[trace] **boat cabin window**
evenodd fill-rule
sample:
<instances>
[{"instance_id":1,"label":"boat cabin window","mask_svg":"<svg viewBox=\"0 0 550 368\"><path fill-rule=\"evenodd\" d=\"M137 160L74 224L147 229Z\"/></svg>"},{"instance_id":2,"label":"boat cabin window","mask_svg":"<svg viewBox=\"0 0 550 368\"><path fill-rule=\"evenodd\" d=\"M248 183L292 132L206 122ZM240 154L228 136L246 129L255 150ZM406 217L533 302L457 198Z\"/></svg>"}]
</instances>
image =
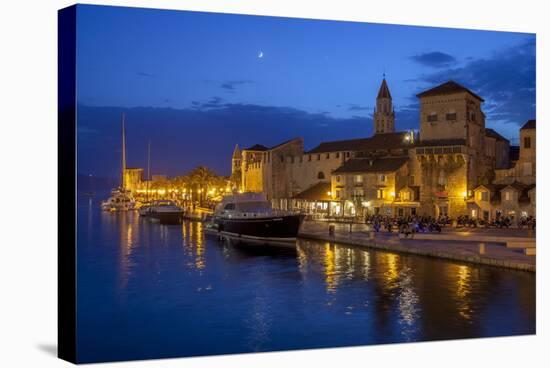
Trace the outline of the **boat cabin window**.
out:
<instances>
[{"instance_id":1,"label":"boat cabin window","mask_svg":"<svg viewBox=\"0 0 550 368\"><path fill-rule=\"evenodd\" d=\"M233 203L228 203L230 204L226 204L224 208L224 210L234 210L235 208L235 204Z\"/></svg>"},{"instance_id":2,"label":"boat cabin window","mask_svg":"<svg viewBox=\"0 0 550 368\"><path fill-rule=\"evenodd\" d=\"M271 210L271 206L270 202L259 201L257 202L247 202L239 203L238 206L238 210L242 212L250 212L255 213L268 212Z\"/></svg>"}]
</instances>

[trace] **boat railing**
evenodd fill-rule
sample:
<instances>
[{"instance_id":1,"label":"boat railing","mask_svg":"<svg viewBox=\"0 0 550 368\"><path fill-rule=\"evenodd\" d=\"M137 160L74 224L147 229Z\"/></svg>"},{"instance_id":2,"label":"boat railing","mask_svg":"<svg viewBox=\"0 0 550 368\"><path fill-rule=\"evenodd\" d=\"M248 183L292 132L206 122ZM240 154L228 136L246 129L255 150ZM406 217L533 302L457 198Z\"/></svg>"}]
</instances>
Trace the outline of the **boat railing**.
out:
<instances>
[{"instance_id":1,"label":"boat railing","mask_svg":"<svg viewBox=\"0 0 550 368\"><path fill-rule=\"evenodd\" d=\"M222 216L226 216L230 218L255 218L279 216L283 216L291 214L291 212L282 210L270 210L268 211L261 211L233 212L229 213L229 212L222 213Z\"/></svg>"}]
</instances>

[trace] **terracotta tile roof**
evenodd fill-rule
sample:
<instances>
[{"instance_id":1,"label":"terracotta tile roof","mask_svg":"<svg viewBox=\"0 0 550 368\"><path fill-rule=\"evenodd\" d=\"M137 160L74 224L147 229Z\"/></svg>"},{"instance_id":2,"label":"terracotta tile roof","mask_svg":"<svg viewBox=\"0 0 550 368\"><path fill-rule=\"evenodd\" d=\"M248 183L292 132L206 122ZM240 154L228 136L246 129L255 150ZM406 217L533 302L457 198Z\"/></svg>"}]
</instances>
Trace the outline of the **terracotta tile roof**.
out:
<instances>
[{"instance_id":1,"label":"terracotta tile roof","mask_svg":"<svg viewBox=\"0 0 550 368\"><path fill-rule=\"evenodd\" d=\"M417 144L418 147L422 147L441 146L449 146L466 145L466 140L464 139L439 139L437 140L423 140L418 143Z\"/></svg>"},{"instance_id":2,"label":"terracotta tile roof","mask_svg":"<svg viewBox=\"0 0 550 368\"><path fill-rule=\"evenodd\" d=\"M509 140L505 138L497 132L494 130L490 128L486 128L485 131L485 135L488 137L494 138L498 141L502 141L509 142Z\"/></svg>"},{"instance_id":3,"label":"terracotta tile roof","mask_svg":"<svg viewBox=\"0 0 550 368\"><path fill-rule=\"evenodd\" d=\"M407 146L412 146L409 142L405 140L405 136L409 134L409 132L395 132L393 133L385 133L373 135L372 137L366 138L347 140L322 142L316 147L305 153L320 153L346 151L369 151L385 149L400 148Z\"/></svg>"},{"instance_id":4,"label":"terracotta tile roof","mask_svg":"<svg viewBox=\"0 0 550 368\"><path fill-rule=\"evenodd\" d=\"M267 151L268 149L267 147L259 144L256 144L248 148L247 148L243 150L250 151Z\"/></svg>"},{"instance_id":5,"label":"terracotta tile roof","mask_svg":"<svg viewBox=\"0 0 550 368\"><path fill-rule=\"evenodd\" d=\"M288 140L276 145L269 148L269 150L272 150L281 146L285 145L294 141L297 141L302 139L300 138L295 138Z\"/></svg>"},{"instance_id":6,"label":"terracotta tile roof","mask_svg":"<svg viewBox=\"0 0 550 368\"><path fill-rule=\"evenodd\" d=\"M528 185L521 183L517 182L514 182L506 186L506 187L510 187L520 192L524 191L528 186Z\"/></svg>"},{"instance_id":7,"label":"terracotta tile roof","mask_svg":"<svg viewBox=\"0 0 550 368\"><path fill-rule=\"evenodd\" d=\"M474 93L470 90L454 81L451 80L447 82L427 90L416 95L419 98L423 97L434 96L452 94L460 92L467 92L478 99L482 102L485 101L481 97Z\"/></svg>"},{"instance_id":8,"label":"terracotta tile roof","mask_svg":"<svg viewBox=\"0 0 550 368\"><path fill-rule=\"evenodd\" d=\"M501 203L501 191L507 187L511 187L519 192L518 201L521 203L527 203L530 201L528 192L537 186L535 184L527 185L519 182L515 182L511 184L484 184L476 187L474 191L482 187L486 188L491 192L491 196L490 200L492 204L497 204Z\"/></svg>"},{"instance_id":9,"label":"terracotta tile roof","mask_svg":"<svg viewBox=\"0 0 550 368\"><path fill-rule=\"evenodd\" d=\"M343 165L336 169L333 173L355 173L378 172L394 172L403 166L410 159L407 157L389 157L385 158L356 158L346 161Z\"/></svg>"},{"instance_id":10,"label":"terracotta tile roof","mask_svg":"<svg viewBox=\"0 0 550 368\"><path fill-rule=\"evenodd\" d=\"M326 182L320 182L307 189L293 196L294 199L313 200L323 200L327 201L332 199L328 194L331 189L331 184Z\"/></svg>"},{"instance_id":11,"label":"terracotta tile roof","mask_svg":"<svg viewBox=\"0 0 550 368\"><path fill-rule=\"evenodd\" d=\"M531 129L536 129L536 120L533 119L528 121L520 128L520 130Z\"/></svg>"},{"instance_id":12,"label":"terracotta tile roof","mask_svg":"<svg viewBox=\"0 0 550 368\"><path fill-rule=\"evenodd\" d=\"M483 187L487 189L492 192L498 192L507 186L509 185L505 184L482 184L475 188L474 191L479 189L479 188Z\"/></svg>"}]
</instances>

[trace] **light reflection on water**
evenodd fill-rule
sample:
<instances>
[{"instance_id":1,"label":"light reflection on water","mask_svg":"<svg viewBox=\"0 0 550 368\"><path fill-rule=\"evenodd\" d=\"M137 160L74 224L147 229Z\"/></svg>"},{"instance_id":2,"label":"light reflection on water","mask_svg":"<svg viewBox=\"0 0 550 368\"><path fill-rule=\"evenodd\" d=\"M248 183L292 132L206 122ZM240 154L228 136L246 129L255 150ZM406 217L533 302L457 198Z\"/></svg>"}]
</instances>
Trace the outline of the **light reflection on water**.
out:
<instances>
[{"instance_id":1,"label":"light reflection on water","mask_svg":"<svg viewBox=\"0 0 550 368\"><path fill-rule=\"evenodd\" d=\"M532 274L413 256L374 251L323 242L299 240L294 249L254 248L218 241L216 237L205 235L201 222L186 222L179 227L154 224L134 213L106 213L99 211L96 200L79 201L78 264L78 346L82 361L91 361L214 354L383 343L535 333L535 282Z\"/></svg>"}]
</instances>

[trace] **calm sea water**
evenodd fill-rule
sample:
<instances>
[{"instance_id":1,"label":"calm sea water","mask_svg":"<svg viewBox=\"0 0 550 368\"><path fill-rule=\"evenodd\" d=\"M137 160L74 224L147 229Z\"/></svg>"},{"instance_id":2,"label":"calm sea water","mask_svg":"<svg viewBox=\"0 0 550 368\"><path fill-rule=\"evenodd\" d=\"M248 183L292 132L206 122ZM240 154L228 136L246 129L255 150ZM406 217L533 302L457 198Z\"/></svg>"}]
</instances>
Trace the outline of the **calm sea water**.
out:
<instances>
[{"instance_id":1,"label":"calm sea water","mask_svg":"<svg viewBox=\"0 0 550 368\"><path fill-rule=\"evenodd\" d=\"M343 245L303 240L297 242L295 249L256 249L236 244L221 243L214 237L204 234L201 222L187 222L179 226L153 224L133 213L105 213L100 211L98 200L79 196L77 267L78 282L77 307L78 356L81 362L88 362L267 351L512 335L535 333L535 276L529 273L356 248Z\"/></svg>"}]
</instances>

